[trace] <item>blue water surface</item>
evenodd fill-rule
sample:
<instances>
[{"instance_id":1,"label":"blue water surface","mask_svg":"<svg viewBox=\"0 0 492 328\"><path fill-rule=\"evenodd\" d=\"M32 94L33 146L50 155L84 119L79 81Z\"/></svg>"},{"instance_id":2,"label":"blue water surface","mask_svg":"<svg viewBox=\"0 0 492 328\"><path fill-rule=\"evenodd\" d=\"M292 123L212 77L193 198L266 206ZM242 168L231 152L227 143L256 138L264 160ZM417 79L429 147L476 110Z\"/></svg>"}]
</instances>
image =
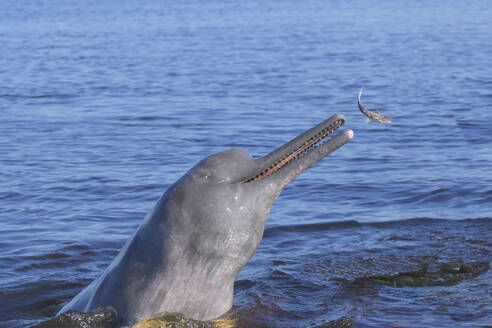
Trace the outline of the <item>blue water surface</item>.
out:
<instances>
[{"instance_id":1,"label":"blue water surface","mask_svg":"<svg viewBox=\"0 0 492 328\"><path fill-rule=\"evenodd\" d=\"M356 239L340 245L361 244L345 261L354 261L358 252L373 248L386 237L371 238L360 230L323 228L284 235L282 228L354 222L369 226L381 222L402 222L402 226L383 226L389 235L405 229L418 233L410 218L430 218L419 222L427 231L449 231L439 247L453 239L453 254L442 260L492 259L492 208L492 8L488 1L301 1L60 1L4 0L0 12L0 327L21 327L46 319L101 273L165 189L205 156L231 148L242 148L255 157L262 156L336 112L347 116L346 127L354 130L354 139L291 183L273 206L263 243L250 264L240 275L235 302L239 309L246 307L258 326L275 327L316 325L343 317L351 318L356 326L475 327L492 323L491 272L474 281L441 290L432 298L412 289L366 302L380 305L377 310L356 306L329 307L334 285L316 285L323 296L302 289L312 278L305 266L313 268L335 255L318 251L356 234ZM287 285L278 284L273 267L288 249L292 256L303 259L291 273L292 296L285 292ZM356 95L363 86L362 103L392 118L393 124L365 123L365 117L357 110ZM417 237L411 246L424 257L437 251ZM246 282L269 284L271 300ZM426 318L411 316L427 308ZM458 229L473 235L454 235ZM459 301L465 293L472 301ZM347 304L356 300L342 295ZM395 249L387 245L384 249L391 254ZM418 306L411 301L428 299ZM394 311L396 298L402 302Z\"/></svg>"}]
</instances>

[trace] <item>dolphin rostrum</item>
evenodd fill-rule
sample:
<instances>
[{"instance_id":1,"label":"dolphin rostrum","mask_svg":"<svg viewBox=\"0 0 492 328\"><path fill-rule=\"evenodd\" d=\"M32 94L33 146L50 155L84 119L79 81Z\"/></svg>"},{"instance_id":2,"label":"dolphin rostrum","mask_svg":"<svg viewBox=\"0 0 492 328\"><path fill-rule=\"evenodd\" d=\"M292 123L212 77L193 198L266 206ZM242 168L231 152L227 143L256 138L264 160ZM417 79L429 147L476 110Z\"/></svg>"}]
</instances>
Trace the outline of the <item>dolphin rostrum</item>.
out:
<instances>
[{"instance_id":1,"label":"dolphin rostrum","mask_svg":"<svg viewBox=\"0 0 492 328\"><path fill-rule=\"evenodd\" d=\"M236 149L229 150L207 157L191 169L164 193L117 256L101 275L63 307L59 313L71 310L90 312L104 306L112 306L117 312L120 326L129 325L163 312L178 312L189 318L197 320L208 320L216 318L227 312L232 306L234 281L235 277L246 264L260 244L270 209L284 187L308 168L352 139L354 133L350 130L342 131L327 141L321 142L346 122L343 115L334 115L262 158L252 159L246 152Z\"/></svg>"}]
</instances>

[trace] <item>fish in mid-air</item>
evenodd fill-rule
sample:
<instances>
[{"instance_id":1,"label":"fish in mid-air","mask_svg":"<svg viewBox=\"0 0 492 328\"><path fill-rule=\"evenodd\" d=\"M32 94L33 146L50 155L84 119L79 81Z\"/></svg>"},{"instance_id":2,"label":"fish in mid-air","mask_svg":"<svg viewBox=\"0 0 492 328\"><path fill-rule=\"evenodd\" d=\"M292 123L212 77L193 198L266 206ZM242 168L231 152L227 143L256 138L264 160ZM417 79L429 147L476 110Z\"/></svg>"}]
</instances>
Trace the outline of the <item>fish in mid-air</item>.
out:
<instances>
[{"instance_id":1,"label":"fish in mid-air","mask_svg":"<svg viewBox=\"0 0 492 328\"><path fill-rule=\"evenodd\" d=\"M360 102L360 98L362 94L362 89L361 89L358 95L358 106L361 112L369 118L366 121L367 124L370 120L371 121L388 124L392 121L387 117L379 112L378 110L372 111L370 111L363 106Z\"/></svg>"}]
</instances>

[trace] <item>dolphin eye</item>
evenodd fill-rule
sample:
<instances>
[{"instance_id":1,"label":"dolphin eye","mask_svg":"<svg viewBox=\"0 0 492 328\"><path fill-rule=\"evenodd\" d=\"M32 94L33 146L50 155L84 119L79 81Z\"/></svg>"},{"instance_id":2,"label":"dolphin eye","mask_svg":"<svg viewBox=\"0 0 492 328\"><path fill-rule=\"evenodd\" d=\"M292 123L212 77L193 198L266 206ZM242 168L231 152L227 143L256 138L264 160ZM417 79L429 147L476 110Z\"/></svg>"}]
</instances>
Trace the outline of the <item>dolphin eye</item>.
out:
<instances>
[{"instance_id":1,"label":"dolphin eye","mask_svg":"<svg viewBox=\"0 0 492 328\"><path fill-rule=\"evenodd\" d=\"M203 180L210 180L214 179L215 176L213 172L206 170L208 171L203 172L201 176Z\"/></svg>"}]
</instances>

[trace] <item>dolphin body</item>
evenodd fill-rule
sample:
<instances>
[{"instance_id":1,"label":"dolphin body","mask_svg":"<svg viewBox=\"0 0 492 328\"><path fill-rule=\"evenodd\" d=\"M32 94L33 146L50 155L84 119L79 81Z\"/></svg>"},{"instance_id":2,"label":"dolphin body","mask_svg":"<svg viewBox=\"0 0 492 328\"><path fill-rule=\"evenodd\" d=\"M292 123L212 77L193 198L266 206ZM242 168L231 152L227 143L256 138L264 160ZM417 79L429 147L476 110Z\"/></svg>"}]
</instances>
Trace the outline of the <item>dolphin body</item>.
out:
<instances>
[{"instance_id":1,"label":"dolphin body","mask_svg":"<svg viewBox=\"0 0 492 328\"><path fill-rule=\"evenodd\" d=\"M237 149L229 150L207 157L190 170L164 193L117 256L102 274L61 309L59 314L71 310L90 312L104 306L112 306L118 313L119 326L130 325L163 312L178 312L189 318L197 320L211 320L224 314L232 307L234 279L252 256L261 242L265 225L273 204L285 186L308 168L352 139L353 132L346 129L322 144L324 139L345 123L344 115L334 115L262 158L253 159L245 152Z\"/></svg>"}]
</instances>

